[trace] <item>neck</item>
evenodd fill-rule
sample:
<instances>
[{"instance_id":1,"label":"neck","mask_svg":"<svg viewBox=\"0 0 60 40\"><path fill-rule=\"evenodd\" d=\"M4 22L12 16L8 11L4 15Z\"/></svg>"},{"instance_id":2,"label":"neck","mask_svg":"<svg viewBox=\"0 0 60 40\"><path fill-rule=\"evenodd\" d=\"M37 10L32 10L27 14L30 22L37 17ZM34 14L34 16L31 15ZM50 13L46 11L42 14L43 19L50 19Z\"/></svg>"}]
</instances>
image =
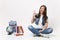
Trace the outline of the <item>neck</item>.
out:
<instances>
[{"instance_id":1,"label":"neck","mask_svg":"<svg viewBox=\"0 0 60 40\"><path fill-rule=\"evenodd\" d=\"M43 16L42 12L40 15Z\"/></svg>"}]
</instances>

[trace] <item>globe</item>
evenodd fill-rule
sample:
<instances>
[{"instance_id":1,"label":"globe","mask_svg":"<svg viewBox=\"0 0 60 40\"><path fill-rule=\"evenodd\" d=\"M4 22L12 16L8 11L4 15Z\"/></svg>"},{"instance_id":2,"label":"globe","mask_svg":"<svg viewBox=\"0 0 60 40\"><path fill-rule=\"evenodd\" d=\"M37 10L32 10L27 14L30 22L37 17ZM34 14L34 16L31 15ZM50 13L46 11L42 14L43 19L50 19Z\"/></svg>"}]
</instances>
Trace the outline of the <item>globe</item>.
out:
<instances>
[{"instance_id":1,"label":"globe","mask_svg":"<svg viewBox=\"0 0 60 40\"><path fill-rule=\"evenodd\" d=\"M6 29L7 32L12 32L12 27L10 26L9 25Z\"/></svg>"}]
</instances>

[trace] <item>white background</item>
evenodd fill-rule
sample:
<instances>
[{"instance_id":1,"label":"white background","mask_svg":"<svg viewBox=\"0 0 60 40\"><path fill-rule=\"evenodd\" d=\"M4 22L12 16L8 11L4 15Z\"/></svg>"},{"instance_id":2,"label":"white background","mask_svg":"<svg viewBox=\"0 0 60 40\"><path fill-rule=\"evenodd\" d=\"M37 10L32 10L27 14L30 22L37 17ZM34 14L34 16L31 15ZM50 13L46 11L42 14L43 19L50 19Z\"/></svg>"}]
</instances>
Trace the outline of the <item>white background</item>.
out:
<instances>
[{"instance_id":1,"label":"white background","mask_svg":"<svg viewBox=\"0 0 60 40\"><path fill-rule=\"evenodd\" d=\"M59 36L60 38L60 17L59 19L60 15L60 0L0 0L0 40L60 40ZM49 24L54 30L53 35L55 35L48 39L46 38L35 37L35 38L31 35L32 33L27 29L29 28L27 28L30 23L32 16L34 10L36 10L37 14L39 10L39 7L42 5L46 5L47 7L47 12L49 19ZM11 20L16 20L19 26L22 25L24 29L25 33L24 36L21 36L17 37L13 35L9 36L7 35L6 28L8 26L8 22Z\"/></svg>"}]
</instances>

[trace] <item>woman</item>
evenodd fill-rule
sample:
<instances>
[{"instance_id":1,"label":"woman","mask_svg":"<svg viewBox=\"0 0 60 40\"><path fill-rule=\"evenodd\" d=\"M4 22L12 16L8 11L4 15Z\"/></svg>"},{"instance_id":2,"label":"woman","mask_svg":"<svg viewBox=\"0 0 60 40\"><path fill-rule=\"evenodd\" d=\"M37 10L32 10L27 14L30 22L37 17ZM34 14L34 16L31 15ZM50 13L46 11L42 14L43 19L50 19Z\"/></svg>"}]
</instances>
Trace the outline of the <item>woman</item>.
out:
<instances>
[{"instance_id":1,"label":"woman","mask_svg":"<svg viewBox=\"0 0 60 40\"><path fill-rule=\"evenodd\" d=\"M39 13L37 14L34 12L32 19L31 24L34 24L35 22L35 26L33 25L29 25L28 28L31 32L37 36L41 36L41 34L49 34L53 32L53 29L52 28L48 28L48 20L47 11L47 7L44 5L42 5L39 10ZM37 25L39 26L36 26Z\"/></svg>"}]
</instances>

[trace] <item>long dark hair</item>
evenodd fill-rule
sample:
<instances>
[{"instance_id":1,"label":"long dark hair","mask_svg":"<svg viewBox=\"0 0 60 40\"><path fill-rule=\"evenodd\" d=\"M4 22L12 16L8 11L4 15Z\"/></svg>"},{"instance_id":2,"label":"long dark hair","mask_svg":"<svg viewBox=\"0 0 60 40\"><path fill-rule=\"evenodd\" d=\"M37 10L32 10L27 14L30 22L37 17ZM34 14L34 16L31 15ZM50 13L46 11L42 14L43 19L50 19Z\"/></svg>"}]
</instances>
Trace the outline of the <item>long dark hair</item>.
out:
<instances>
[{"instance_id":1,"label":"long dark hair","mask_svg":"<svg viewBox=\"0 0 60 40\"><path fill-rule=\"evenodd\" d=\"M37 14L36 17L39 18L40 18L41 15L40 14L41 12L40 11L41 7L44 7L44 12L42 13L43 15L44 20L46 23L47 15L47 7L44 5L42 5L39 10L38 16Z\"/></svg>"}]
</instances>

